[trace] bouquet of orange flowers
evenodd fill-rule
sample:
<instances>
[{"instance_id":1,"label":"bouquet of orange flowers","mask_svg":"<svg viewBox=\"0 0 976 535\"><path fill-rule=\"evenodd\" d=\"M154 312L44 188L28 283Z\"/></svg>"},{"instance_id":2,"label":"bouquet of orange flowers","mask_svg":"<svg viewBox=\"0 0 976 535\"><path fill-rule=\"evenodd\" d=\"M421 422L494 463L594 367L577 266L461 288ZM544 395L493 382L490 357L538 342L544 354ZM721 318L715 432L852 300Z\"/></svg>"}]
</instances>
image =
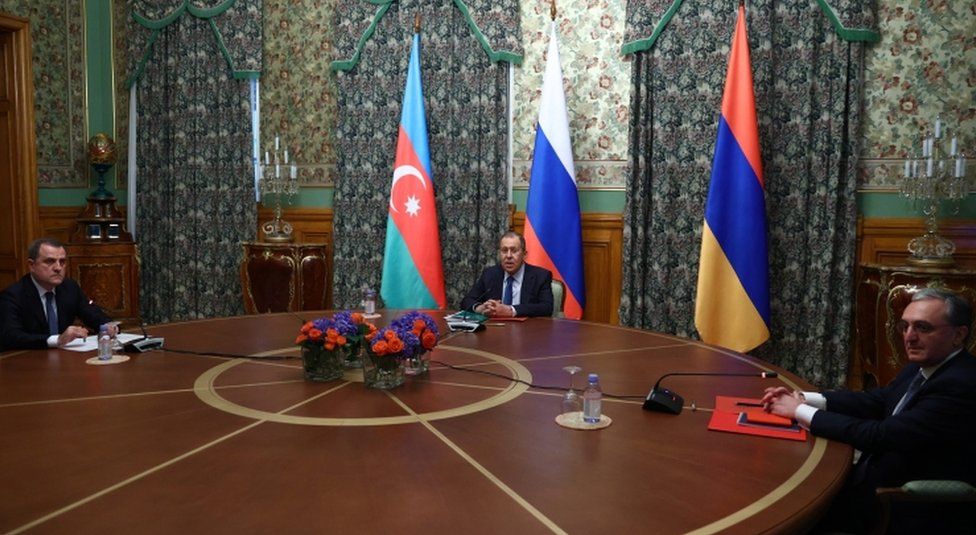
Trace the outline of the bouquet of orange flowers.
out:
<instances>
[{"instance_id":1,"label":"bouquet of orange flowers","mask_svg":"<svg viewBox=\"0 0 976 535\"><path fill-rule=\"evenodd\" d=\"M361 314L348 311L341 311L328 318L324 317L306 322L301 328L295 343L303 347L303 359L307 378L314 380L331 380L342 376L342 367L351 366L350 361L358 361L359 350L364 340L372 333L376 332L376 325L366 322Z\"/></svg>"},{"instance_id":2,"label":"bouquet of orange flowers","mask_svg":"<svg viewBox=\"0 0 976 535\"><path fill-rule=\"evenodd\" d=\"M437 346L438 336L438 331L435 321L428 315L418 311L412 311L395 320L388 326L377 331L375 335L366 335L366 339L370 341L370 351L377 356L390 356L397 359L406 359L415 358Z\"/></svg>"}]
</instances>

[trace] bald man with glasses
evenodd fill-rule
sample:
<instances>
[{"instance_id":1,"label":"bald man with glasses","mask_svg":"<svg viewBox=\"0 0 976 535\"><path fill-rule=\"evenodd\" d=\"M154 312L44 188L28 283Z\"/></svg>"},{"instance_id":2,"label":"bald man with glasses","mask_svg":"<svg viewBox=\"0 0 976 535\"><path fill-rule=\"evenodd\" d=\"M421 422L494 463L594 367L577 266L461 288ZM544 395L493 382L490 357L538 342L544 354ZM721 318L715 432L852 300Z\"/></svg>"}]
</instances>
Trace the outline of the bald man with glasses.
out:
<instances>
[{"instance_id":1,"label":"bald man with glasses","mask_svg":"<svg viewBox=\"0 0 976 535\"><path fill-rule=\"evenodd\" d=\"M850 444L862 452L845 485L825 517L821 530L863 534L873 525L877 512L876 487L898 487L911 480L938 479L962 480L976 486L976 426L971 422L976 414L976 359L966 350L973 318L971 305L959 295L943 289L927 288L916 291L895 327L902 335L905 351L909 362L892 382L884 387L861 392L837 391L822 393L792 392L780 386L767 389L762 400L767 412L795 419L815 435ZM944 504L901 504L892 516L890 533L975 533L976 518Z\"/></svg>"},{"instance_id":2,"label":"bald man with glasses","mask_svg":"<svg viewBox=\"0 0 976 535\"><path fill-rule=\"evenodd\" d=\"M15 349L37 349L52 348L65 345L78 338L89 336L89 330L97 332L100 326L111 321L102 310L88 299L75 281L67 277L67 255L64 247L59 241L49 238L41 238L33 242L28 249L28 263L29 273L0 293L0 350ZM110 334L114 334L118 328L113 324L109 324ZM85 326L76 325L76 320L81 320Z\"/></svg>"}]
</instances>

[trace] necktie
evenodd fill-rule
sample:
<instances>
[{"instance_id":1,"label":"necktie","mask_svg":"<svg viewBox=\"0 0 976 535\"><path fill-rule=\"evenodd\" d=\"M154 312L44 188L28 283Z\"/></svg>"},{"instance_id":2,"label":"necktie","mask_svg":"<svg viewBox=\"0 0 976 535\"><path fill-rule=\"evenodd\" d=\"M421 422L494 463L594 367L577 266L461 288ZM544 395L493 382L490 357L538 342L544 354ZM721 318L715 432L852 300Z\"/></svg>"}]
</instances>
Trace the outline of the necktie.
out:
<instances>
[{"instance_id":1,"label":"necktie","mask_svg":"<svg viewBox=\"0 0 976 535\"><path fill-rule=\"evenodd\" d=\"M49 291L45 293L46 312L49 328L49 335L58 335L59 333L57 313L54 302L55 293Z\"/></svg>"},{"instance_id":2,"label":"necktie","mask_svg":"<svg viewBox=\"0 0 976 535\"><path fill-rule=\"evenodd\" d=\"M512 305L513 295L513 284L514 278L509 276L510 277L506 277L505 286L503 294L503 304L508 305Z\"/></svg>"},{"instance_id":3,"label":"necktie","mask_svg":"<svg viewBox=\"0 0 976 535\"><path fill-rule=\"evenodd\" d=\"M925 381L925 377L919 372L910 384L904 395L894 409L892 414L894 415L899 413L904 407L915 395Z\"/></svg>"}]
</instances>

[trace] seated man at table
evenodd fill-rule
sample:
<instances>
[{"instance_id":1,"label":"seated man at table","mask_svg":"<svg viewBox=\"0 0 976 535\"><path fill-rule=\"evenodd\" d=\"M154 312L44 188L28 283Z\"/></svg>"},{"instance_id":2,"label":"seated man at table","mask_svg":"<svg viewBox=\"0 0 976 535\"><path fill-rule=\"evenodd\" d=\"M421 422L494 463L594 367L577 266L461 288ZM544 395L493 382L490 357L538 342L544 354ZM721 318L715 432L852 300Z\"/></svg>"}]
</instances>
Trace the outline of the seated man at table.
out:
<instances>
[{"instance_id":1,"label":"seated man at table","mask_svg":"<svg viewBox=\"0 0 976 535\"><path fill-rule=\"evenodd\" d=\"M508 231L502 237L499 244L499 264L484 270L475 284L462 301L461 310L469 310L492 317L539 316L550 316L553 310L552 275L548 270L525 263L526 248L524 237L514 231Z\"/></svg>"},{"instance_id":2,"label":"seated man at table","mask_svg":"<svg viewBox=\"0 0 976 535\"><path fill-rule=\"evenodd\" d=\"M791 392L781 386L767 389L762 400L767 411L796 420L815 435L848 443L862 452L843 488L834 501L821 526L824 530L863 533L873 526L877 512L876 487L898 487L911 480L930 479L962 480L976 485L976 427L971 423L976 410L976 359L966 351L972 317L972 307L964 298L947 290L928 288L915 292L896 327L900 331L909 362L894 380L884 387L861 392L837 391L823 393ZM946 504L899 503L892 511L891 533L973 533L976 518L970 510L968 517Z\"/></svg>"},{"instance_id":3,"label":"seated man at table","mask_svg":"<svg viewBox=\"0 0 976 535\"><path fill-rule=\"evenodd\" d=\"M67 255L64 247L59 241L49 238L41 238L33 242L28 249L28 261L29 273L0 293L0 350L15 349L41 349L62 346L77 338L88 337L89 331L84 327L73 324L79 319L95 332L110 320L99 307L90 302L77 283L66 276ZM110 334L116 334L115 324L109 326Z\"/></svg>"}]
</instances>

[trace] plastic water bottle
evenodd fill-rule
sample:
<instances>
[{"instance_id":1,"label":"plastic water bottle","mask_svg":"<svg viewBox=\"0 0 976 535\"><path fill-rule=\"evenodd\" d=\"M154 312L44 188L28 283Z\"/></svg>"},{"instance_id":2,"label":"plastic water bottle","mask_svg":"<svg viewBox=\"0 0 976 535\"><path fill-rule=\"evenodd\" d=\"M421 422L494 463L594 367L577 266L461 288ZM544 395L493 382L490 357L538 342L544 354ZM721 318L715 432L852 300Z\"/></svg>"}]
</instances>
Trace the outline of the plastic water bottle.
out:
<instances>
[{"instance_id":1,"label":"plastic water bottle","mask_svg":"<svg viewBox=\"0 0 976 535\"><path fill-rule=\"evenodd\" d=\"M364 293L364 309L365 313L371 315L375 313L376 308L376 294L375 290L370 289L366 289Z\"/></svg>"},{"instance_id":2,"label":"plastic water bottle","mask_svg":"<svg viewBox=\"0 0 976 535\"><path fill-rule=\"evenodd\" d=\"M112 338L109 333L107 324L100 325L100 330L98 338L98 356L99 360L111 360L113 355Z\"/></svg>"},{"instance_id":3,"label":"plastic water bottle","mask_svg":"<svg viewBox=\"0 0 976 535\"><path fill-rule=\"evenodd\" d=\"M600 423L601 417L602 391L599 382L598 374L592 373L588 374L588 384L583 393L583 419L585 423L593 424Z\"/></svg>"}]
</instances>

